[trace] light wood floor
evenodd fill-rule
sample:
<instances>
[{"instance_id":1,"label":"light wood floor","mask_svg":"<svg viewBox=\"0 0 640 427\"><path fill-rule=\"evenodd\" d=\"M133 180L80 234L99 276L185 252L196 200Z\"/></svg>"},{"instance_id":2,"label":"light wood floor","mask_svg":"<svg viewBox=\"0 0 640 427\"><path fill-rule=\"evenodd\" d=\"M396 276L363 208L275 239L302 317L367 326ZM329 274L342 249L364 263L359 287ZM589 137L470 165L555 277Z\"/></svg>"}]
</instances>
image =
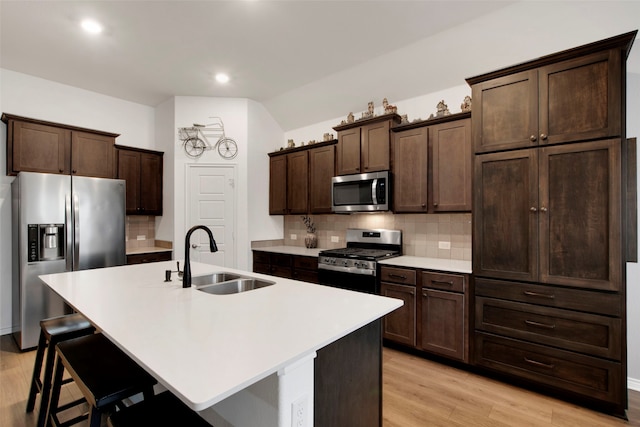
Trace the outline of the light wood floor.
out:
<instances>
[{"instance_id":1,"label":"light wood floor","mask_svg":"<svg viewBox=\"0 0 640 427\"><path fill-rule=\"evenodd\" d=\"M640 392L630 391L629 422L547 397L464 371L390 349L385 348L383 363L383 403L384 427L467 426L519 426L571 426L580 427L603 426L640 426ZM36 411L30 414L24 413L35 352L20 352L10 335L0 336L0 427L29 427L35 425L39 400L36 401ZM79 397L79 392L71 384L64 387L64 402ZM345 426L315 426L320 427L349 427Z\"/></svg>"}]
</instances>

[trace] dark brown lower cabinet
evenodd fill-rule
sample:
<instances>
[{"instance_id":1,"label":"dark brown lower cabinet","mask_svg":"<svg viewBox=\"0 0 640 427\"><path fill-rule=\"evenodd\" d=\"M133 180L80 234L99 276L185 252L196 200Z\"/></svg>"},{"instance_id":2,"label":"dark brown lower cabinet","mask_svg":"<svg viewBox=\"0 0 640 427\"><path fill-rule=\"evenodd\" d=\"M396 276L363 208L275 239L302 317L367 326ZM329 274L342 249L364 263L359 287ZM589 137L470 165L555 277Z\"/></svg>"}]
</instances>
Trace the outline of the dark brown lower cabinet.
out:
<instances>
[{"instance_id":1,"label":"dark brown lower cabinet","mask_svg":"<svg viewBox=\"0 0 640 427\"><path fill-rule=\"evenodd\" d=\"M164 261L168 261L172 259L172 251L166 252L159 252L143 253L127 255L126 257L128 265L135 264L147 263Z\"/></svg>"},{"instance_id":2,"label":"dark brown lower cabinet","mask_svg":"<svg viewBox=\"0 0 640 427\"><path fill-rule=\"evenodd\" d=\"M456 274L383 266L380 273L380 286L382 295L403 300L405 305L385 316L383 324L383 338L390 342L464 362L469 362L469 317L468 286L469 276L465 274Z\"/></svg>"},{"instance_id":3,"label":"dark brown lower cabinet","mask_svg":"<svg viewBox=\"0 0 640 427\"><path fill-rule=\"evenodd\" d=\"M588 398L614 403L621 401L621 390L619 386L622 372L620 363L555 348L481 332L476 332L475 338L476 352L476 364L540 384L547 385L561 390L570 391Z\"/></svg>"},{"instance_id":4,"label":"dark brown lower cabinet","mask_svg":"<svg viewBox=\"0 0 640 427\"><path fill-rule=\"evenodd\" d=\"M317 270L318 261L317 257L276 253L267 251L253 250L253 271L259 273L308 282L314 283L318 283L318 268Z\"/></svg>"}]
</instances>

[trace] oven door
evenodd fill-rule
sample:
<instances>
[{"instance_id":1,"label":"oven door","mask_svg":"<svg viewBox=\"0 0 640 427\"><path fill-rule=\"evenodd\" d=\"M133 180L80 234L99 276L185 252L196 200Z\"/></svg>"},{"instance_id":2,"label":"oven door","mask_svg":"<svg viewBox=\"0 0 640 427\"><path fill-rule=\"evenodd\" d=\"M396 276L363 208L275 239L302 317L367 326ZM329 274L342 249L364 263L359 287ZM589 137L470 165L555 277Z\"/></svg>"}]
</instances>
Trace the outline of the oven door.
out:
<instances>
[{"instance_id":1,"label":"oven door","mask_svg":"<svg viewBox=\"0 0 640 427\"><path fill-rule=\"evenodd\" d=\"M322 285L372 294L379 294L379 288L376 276L350 273L319 268L318 272L319 282Z\"/></svg>"}]
</instances>

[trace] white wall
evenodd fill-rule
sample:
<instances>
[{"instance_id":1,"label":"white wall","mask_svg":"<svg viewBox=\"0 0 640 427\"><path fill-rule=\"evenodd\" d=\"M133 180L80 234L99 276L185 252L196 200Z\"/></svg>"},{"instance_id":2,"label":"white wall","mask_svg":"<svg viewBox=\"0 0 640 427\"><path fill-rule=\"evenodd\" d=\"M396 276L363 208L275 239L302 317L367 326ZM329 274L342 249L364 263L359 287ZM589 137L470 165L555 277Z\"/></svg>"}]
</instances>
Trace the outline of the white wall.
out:
<instances>
[{"instance_id":1,"label":"white wall","mask_svg":"<svg viewBox=\"0 0 640 427\"><path fill-rule=\"evenodd\" d=\"M176 136L177 128L174 121L174 97L155 107L155 119L156 149L160 151L164 152L163 167L163 215L156 218L156 239L168 241L173 241L174 235L174 199L175 185L174 181L175 169ZM176 258L175 252L173 257Z\"/></svg>"},{"instance_id":2,"label":"white wall","mask_svg":"<svg viewBox=\"0 0 640 427\"><path fill-rule=\"evenodd\" d=\"M262 104L249 100L248 107L248 191L245 195L249 209L248 218L249 241L279 239L283 238L284 226L283 216L278 215L272 216L268 215L269 197L269 158L267 153L275 151L284 138L282 130Z\"/></svg>"},{"instance_id":3,"label":"white wall","mask_svg":"<svg viewBox=\"0 0 640 427\"><path fill-rule=\"evenodd\" d=\"M175 124L174 133L175 137L174 176L175 189L174 194L174 233L173 237L174 259L184 259L184 239L187 231L186 222L186 169L188 164L235 165L237 174L236 191L236 221L235 238L236 248L236 267L242 269L248 269L250 265L247 248L249 244L248 237L248 208L246 195L249 191L247 179L248 139L248 100L237 98L220 98L179 96L175 98L174 120ZM207 118L214 116L223 119L226 136L235 140L238 146L238 155L232 160L223 160L215 150L205 151L198 159L193 159L187 156L177 135L177 128L191 126L195 123L207 124L213 122Z\"/></svg>"},{"instance_id":4,"label":"white wall","mask_svg":"<svg viewBox=\"0 0 640 427\"><path fill-rule=\"evenodd\" d=\"M2 112L33 118L121 134L116 140L118 144L143 148L154 148L154 112L153 108L38 78L0 68L0 89ZM6 176L6 127L3 122L0 129L0 335L12 332L13 328L11 317L11 228L10 183L14 178Z\"/></svg>"}]
</instances>

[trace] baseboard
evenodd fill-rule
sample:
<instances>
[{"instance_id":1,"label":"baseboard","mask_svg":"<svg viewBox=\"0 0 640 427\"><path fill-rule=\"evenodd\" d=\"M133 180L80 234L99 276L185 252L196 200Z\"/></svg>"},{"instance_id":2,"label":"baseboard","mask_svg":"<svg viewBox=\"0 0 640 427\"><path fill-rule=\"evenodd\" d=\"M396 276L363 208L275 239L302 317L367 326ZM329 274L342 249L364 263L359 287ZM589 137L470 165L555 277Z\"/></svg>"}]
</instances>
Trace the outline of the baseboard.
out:
<instances>
[{"instance_id":1,"label":"baseboard","mask_svg":"<svg viewBox=\"0 0 640 427\"><path fill-rule=\"evenodd\" d=\"M640 391L640 379L636 379L628 377L628 382L627 380L628 388L629 389L637 391Z\"/></svg>"},{"instance_id":2,"label":"baseboard","mask_svg":"<svg viewBox=\"0 0 640 427\"><path fill-rule=\"evenodd\" d=\"M6 327L4 328L0 328L0 336L12 334L14 332L14 328L10 327Z\"/></svg>"}]
</instances>

